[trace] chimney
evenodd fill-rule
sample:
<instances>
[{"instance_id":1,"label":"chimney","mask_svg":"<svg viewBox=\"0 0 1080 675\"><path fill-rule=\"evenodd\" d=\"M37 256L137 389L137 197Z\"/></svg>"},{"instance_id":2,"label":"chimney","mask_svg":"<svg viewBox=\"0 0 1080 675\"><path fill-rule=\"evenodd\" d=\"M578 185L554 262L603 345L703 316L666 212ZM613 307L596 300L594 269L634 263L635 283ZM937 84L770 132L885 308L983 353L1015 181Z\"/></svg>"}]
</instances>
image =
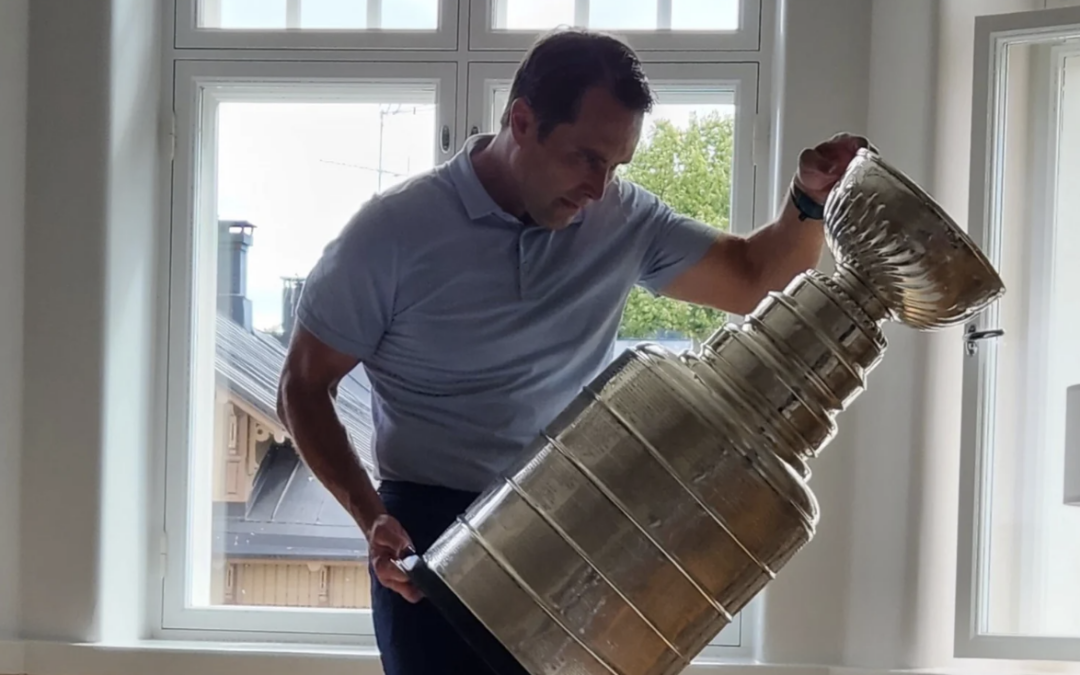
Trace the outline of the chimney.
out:
<instances>
[{"instance_id":1,"label":"chimney","mask_svg":"<svg viewBox=\"0 0 1080 675\"><path fill-rule=\"evenodd\" d=\"M282 325L283 331L281 341L287 346L291 340L292 334L295 327L295 315L303 290L305 279L300 277L289 277L283 279L282 310Z\"/></svg>"},{"instance_id":2,"label":"chimney","mask_svg":"<svg viewBox=\"0 0 1080 675\"><path fill-rule=\"evenodd\" d=\"M252 233L255 226L248 221L222 220L219 224L218 283L218 311L225 314L242 327L249 331L253 330L251 301L246 297L247 273L247 251L252 244Z\"/></svg>"}]
</instances>

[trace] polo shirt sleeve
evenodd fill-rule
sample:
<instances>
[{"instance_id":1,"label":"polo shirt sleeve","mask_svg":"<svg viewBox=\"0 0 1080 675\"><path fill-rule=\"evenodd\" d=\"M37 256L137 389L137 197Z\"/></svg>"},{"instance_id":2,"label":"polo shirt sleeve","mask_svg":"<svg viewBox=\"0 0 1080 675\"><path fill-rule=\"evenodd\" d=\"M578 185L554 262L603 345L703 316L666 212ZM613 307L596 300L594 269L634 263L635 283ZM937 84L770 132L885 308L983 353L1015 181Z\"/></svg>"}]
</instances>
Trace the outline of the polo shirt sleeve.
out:
<instances>
[{"instance_id":1,"label":"polo shirt sleeve","mask_svg":"<svg viewBox=\"0 0 1080 675\"><path fill-rule=\"evenodd\" d=\"M328 245L305 282L296 313L296 319L319 340L337 351L364 360L374 353L392 321L397 283L398 249L394 233L397 229L376 197L364 205L345 226L339 236Z\"/></svg>"},{"instance_id":2,"label":"polo shirt sleeve","mask_svg":"<svg viewBox=\"0 0 1080 675\"><path fill-rule=\"evenodd\" d=\"M716 241L720 230L693 218L679 214L655 195L639 186L634 186L632 202L636 217L631 217L645 229L643 265L638 284L657 295L683 273L699 261Z\"/></svg>"}]
</instances>

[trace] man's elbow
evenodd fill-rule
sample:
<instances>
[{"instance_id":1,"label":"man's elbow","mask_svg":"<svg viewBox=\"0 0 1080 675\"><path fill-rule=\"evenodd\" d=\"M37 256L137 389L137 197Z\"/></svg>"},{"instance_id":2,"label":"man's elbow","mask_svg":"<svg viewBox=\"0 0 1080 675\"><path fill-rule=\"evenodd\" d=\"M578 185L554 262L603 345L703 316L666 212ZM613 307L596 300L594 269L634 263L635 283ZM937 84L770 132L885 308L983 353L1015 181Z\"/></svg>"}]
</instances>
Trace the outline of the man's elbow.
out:
<instances>
[{"instance_id":1,"label":"man's elbow","mask_svg":"<svg viewBox=\"0 0 1080 675\"><path fill-rule=\"evenodd\" d=\"M288 364L285 365L279 378L276 394L276 413L280 421L285 427L288 432L292 433L289 421L288 409L291 398L287 391L290 385L292 378Z\"/></svg>"},{"instance_id":2,"label":"man's elbow","mask_svg":"<svg viewBox=\"0 0 1080 675\"><path fill-rule=\"evenodd\" d=\"M279 419L289 432L293 433L292 424L295 418L298 404L308 395L304 393L310 389L303 376L293 364L287 359L279 378L276 395L276 411Z\"/></svg>"}]
</instances>

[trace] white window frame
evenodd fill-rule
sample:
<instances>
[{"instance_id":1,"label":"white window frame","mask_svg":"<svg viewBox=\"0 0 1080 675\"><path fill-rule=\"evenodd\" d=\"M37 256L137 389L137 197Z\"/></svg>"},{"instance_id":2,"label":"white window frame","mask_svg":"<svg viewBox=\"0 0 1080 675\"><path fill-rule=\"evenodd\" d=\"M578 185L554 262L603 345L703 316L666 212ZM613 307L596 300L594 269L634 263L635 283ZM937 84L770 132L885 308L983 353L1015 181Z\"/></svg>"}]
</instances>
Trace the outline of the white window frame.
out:
<instances>
[{"instance_id":1,"label":"white window frame","mask_svg":"<svg viewBox=\"0 0 1080 675\"><path fill-rule=\"evenodd\" d=\"M207 28L198 26L197 12L200 0L174 0L175 13L174 24L175 48L202 49L212 48L225 49L373 50L456 50L458 46L460 3L469 0L440 0L438 28L434 31L365 29L345 30L246 29L242 30ZM366 0L370 7L376 7L391 0ZM287 0L290 7L301 5L304 0Z\"/></svg>"},{"instance_id":2,"label":"white window frame","mask_svg":"<svg viewBox=\"0 0 1080 675\"><path fill-rule=\"evenodd\" d=\"M995 341L983 341L974 356L966 356L964 363L956 615L954 645L956 657L1042 661L1080 661L1080 637L1056 637L1001 635L988 632L985 619L989 566L986 554L992 501L994 382L997 348ZM995 266L1001 262L1003 141L1006 125L1004 101L1006 45L1028 39L1043 39L1080 33L1080 6L979 17L976 19L971 149L972 155L969 194L969 234ZM1040 123L1050 131L1035 149L1036 161L1049 170L1056 159L1057 101ZM971 324L979 329L995 328L1000 312L996 304ZM1051 180L1045 194L1036 195L1035 208L1045 210L1054 198L1057 188ZM1066 52L1056 48L1052 60L1059 64ZM1057 92L1056 69L1049 91Z\"/></svg>"},{"instance_id":3,"label":"white window frame","mask_svg":"<svg viewBox=\"0 0 1080 675\"><path fill-rule=\"evenodd\" d=\"M194 226L216 221L216 185L213 152L217 145L215 103L232 100L316 100L357 101L386 100L378 94L406 90L411 82L436 88L436 164L446 161L456 149L457 63L338 63L226 61L184 61L177 63L174 100L177 129L174 164L171 257L168 400L166 414L166 466L168 488L165 503L165 534L171 559L163 572L161 633L175 638L177 631L211 631L215 633L272 634L281 640L327 641L368 644L374 632L369 611L353 610L188 606L186 581L196 553L188 536L193 526L209 528L207 505L191 503L191 476L197 472L210 475L204 466L199 472L191 434L197 413L192 404L193 395L208 396L207 376L213 378L214 283L200 276L216 274L217 237ZM200 310L211 316L198 317Z\"/></svg>"},{"instance_id":4,"label":"white window frame","mask_svg":"<svg viewBox=\"0 0 1080 675\"><path fill-rule=\"evenodd\" d=\"M166 396L160 412L165 424L161 455L162 545L149 562L154 579L161 578L161 592L151 597L152 637L160 639L342 644L373 648L375 644L369 611L238 607L188 608L180 585L186 566L189 512L189 438L195 328L192 313L199 305L214 306L212 298L195 299L196 261L215 270L216 241L197 259L192 229L197 205L213 205L200 191L217 188L202 148L214 148L215 142L198 139L214 125L200 115L200 96L213 84L247 82L252 96L263 82L289 82L297 93L344 82L367 83L388 79L438 80L439 87L437 130L449 129L449 150L438 146L437 163L447 160L466 140L483 72L507 81L536 35L521 32L495 51L469 43L476 0L442 0L443 25L440 32L198 29L195 17L196 0L159 0L165 3L165 34L171 36L163 65L167 108L173 110L173 155L169 235L162 240L170 266L168 315L160 348L167 356ZM747 234L770 216L769 127L768 103L770 55L762 45L762 12L767 23L775 19L774 0L744 0L745 34L638 33L625 36L643 57L648 75L662 85L672 82L733 84L738 88L739 118L731 231ZM697 657L700 662L743 662L754 658L766 589Z\"/></svg>"},{"instance_id":5,"label":"white window frame","mask_svg":"<svg viewBox=\"0 0 1080 675\"><path fill-rule=\"evenodd\" d=\"M606 31L620 36L637 51L676 51L689 52L698 51L719 52L758 51L761 45L761 22L762 0L741 0L739 28L733 31L674 31L670 30L642 31L626 31L614 30ZM462 0L470 2L469 47L474 50L524 50L537 36L539 32L527 30L497 30L492 27L492 20L500 0ZM587 16L588 0L575 0L575 23L583 23ZM659 6L667 5L669 18L671 0L657 0Z\"/></svg>"}]
</instances>

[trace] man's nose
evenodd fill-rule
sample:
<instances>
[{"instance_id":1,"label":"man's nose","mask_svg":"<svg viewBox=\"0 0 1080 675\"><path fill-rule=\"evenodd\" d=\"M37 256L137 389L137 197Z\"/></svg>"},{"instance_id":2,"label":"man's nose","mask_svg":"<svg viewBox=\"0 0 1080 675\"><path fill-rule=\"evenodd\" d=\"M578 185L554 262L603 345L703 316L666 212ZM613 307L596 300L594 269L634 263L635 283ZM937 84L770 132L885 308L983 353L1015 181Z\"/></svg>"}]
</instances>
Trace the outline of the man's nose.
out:
<instances>
[{"instance_id":1,"label":"man's nose","mask_svg":"<svg viewBox=\"0 0 1080 675\"><path fill-rule=\"evenodd\" d=\"M591 172L585 184L586 188L586 196L593 201L599 201L603 196L607 187L610 183L611 175L606 172L599 171L597 172Z\"/></svg>"}]
</instances>

